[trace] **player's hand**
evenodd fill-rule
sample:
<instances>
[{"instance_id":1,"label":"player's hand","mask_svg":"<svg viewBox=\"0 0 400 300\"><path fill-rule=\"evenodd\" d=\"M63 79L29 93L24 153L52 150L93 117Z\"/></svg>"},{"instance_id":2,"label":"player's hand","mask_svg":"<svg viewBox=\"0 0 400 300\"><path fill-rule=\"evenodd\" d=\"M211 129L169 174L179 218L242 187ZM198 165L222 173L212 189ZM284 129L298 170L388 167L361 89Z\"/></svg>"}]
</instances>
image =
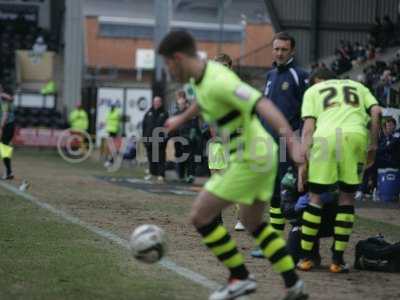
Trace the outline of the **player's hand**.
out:
<instances>
[{"instance_id":1,"label":"player's hand","mask_svg":"<svg viewBox=\"0 0 400 300\"><path fill-rule=\"evenodd\" d=\"M378 147L375 145L371 145L368 147L367 158L365 169L367 169L371 167L374 164L377 150Z\"/></svg>"},{"instance_id":2,"label":"player's hand","mask_svg":"<svg viewBox=\"0 0 400 300\"><path fill-rule=\"evenodd\" d=\"M301 150L299 150L303 153L302 154L306 161L309 161L310 155L310 150L308 146L304 144L301 144Z\"/></svg>"},{"instance_id":3,"label":"player's hand","mask_svg":"<svg viewBox=\"0 0 400 300\"><path fill-rule=\"evenodd\" d=\"M302 164L306 163L306 153L302 150L303 148L299 142L295 141L294 140L290 148L289 149L289 153L294 163L298 165L302 165Z\"/></svg>"},{"instance_id":4,"label":"player's hand","mask_svg":"<svg viewBox=\"0 0 400 300\"><path fill-rule=\"evenodd\" d=\"M307 180L307 172L308 168L306 162L298 167L298 177L297 184L298 192L302 193L303 192L305 191L305 187Z\"/></svg>"},{"instance_id":5,"label":"player's hand","mask_svg":"<svg viewBox=\"0 0 400 300\"><path fill-rule=\"evenodd\" d=\"M183 122L183 120L182 116L179 115L168 118L165 122L164 125L164 126L167 130L168 133L176 130L180 127Z\"/></svg>"}]
</instances>

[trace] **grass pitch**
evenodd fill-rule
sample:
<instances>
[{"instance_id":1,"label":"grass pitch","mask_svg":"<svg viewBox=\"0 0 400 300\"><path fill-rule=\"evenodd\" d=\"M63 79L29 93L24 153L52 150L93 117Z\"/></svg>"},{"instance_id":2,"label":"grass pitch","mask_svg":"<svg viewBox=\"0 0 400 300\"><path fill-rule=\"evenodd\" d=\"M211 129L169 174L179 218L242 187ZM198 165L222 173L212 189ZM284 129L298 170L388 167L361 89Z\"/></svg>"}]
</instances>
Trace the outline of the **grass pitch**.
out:
<instances>
[{"instance_id":1,"label":"grass pitch","mask_svg":"<svg viewBox=\"0 0 400 300\"><path fill-rule=\"evenodd\" d=\"M204 294L204 299L207 292L196 286L192 289L184 289L183 287L193 285L155 265L147 266L139 263L130 258L127 251L112 243L91 233L80 227L58 219L49 213L27 202L0 189L0 299L133 299L137 300L162 299L189 299L191 293Z\"/></svg>"},{"instance_id":2,"label":"grass pitch","mask_svg":"<svg viewBox=\"0 0 400 300\"><path fill-rule=\"evenodd\" d=\"M77 226L59 219L50 213L0 189L0 299L132 299L137 300L170 299L195 300L208 298L209 291L157 265L146 266L133 261L126 250ZM12 184L17 185L25 178L32 184L28 192L37 198L84 221L127 239L133 227L146 223L156 224L164 228L169 236L169 250L168 258L182 266L206 276L210 279L222 283L226 277L225 270L201 243L198 235L187 220L193 197L149 193L96 179L100 176L128 177L143 178L143 167L125 167L112 175L104 169L101 162L94 159L78 164L70 164L62 160L55 152L24 150L18 149L15 154L14 167L17 178ZM333 275L325 268L314 272L302 273L311 299L326 300L370 300L374 299L400 300L399 274L376 273L354 270L348 275L340 276ZM353 264L355 242L381 232L391 241L400 241L400 226L396 222L398 210L368 208L359 213L346 256L348 263ZM232 232L245 258L250 270L255 274L259 284L257 293L249 298L253 300L270 299L281 299L283 295L282 283L279 277L272 273L267 261L252 259L249 254L255 242L244 233ZM321 250L325 265L329 262L331 239L324 239ZM231 231L236 220L233 210L223 215L227 226Z\"/></svg>"}]
</instances>

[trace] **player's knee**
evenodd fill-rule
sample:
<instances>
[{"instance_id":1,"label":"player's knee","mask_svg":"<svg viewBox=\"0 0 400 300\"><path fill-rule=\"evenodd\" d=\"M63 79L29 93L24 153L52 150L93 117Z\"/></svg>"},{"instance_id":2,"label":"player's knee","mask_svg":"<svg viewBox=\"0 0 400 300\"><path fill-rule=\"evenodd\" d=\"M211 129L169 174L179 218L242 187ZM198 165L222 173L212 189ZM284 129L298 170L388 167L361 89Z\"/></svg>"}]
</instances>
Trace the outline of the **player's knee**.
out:
<instances>
[{"instance_id":1,"label":"player's knee","mask_svg":"<svg viewBox=\"0 0 400 300\"><path fill-rule=\"evenodd\" d=\"M197 226L198 222L198 218L197 213L194 209L192 209L189 216L190 223L196 227L199 227Z\"/></svg>"},{"instance_id":2,"label":"player's knee","mask_svg":"<svg viewBox=\"0 0 400 300\"><path fill-rule=\"evenodd\" d=\"M197 228L203 227L203 226L207 225L206 219L201 215L200 211L195 208L194 207L191 211L190 216L190 220L191 224L195 226Z\"/></svg>"},{"instance_id":3,"label":"player's knee","mask_svg":"<svg viewBox=\"0 0 400 300\"><path fill-rule=\"evenodd\" d=\"M216 222L220 223L219 218L218 220L218 215L208 214L206 214L200 210L194 207L191 211L190 216L190 220L191 224L197 228L200 228L209 225L215 221Z\"/></svg>"}]
</instances>

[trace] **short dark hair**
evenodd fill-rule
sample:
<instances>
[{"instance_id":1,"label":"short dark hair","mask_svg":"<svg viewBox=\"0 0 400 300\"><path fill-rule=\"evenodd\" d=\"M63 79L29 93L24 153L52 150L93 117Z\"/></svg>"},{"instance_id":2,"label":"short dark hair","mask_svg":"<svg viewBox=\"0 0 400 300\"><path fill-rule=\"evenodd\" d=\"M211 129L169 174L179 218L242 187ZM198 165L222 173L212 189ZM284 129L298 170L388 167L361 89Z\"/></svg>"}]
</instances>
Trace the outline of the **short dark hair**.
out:
<instances>
[{"instance_id":1,"label":"short dark hair","mask_svg":"<svg viewBox=\"0 0 400 300\"><path fill-rule=\"evenodd\" d=\"M276 41L274 40L279 40L290 41L291 48L294 49L296 46L296 42L293 36L292 36L286 32L279 32L274 35L272 42Z\"/></svg>"},{"instance_id":2,"label":"short dark hair","mask_svg":"<svg viewBox=\"0 0 400 300\"><path fill-rule=\"evenodd\" d=\"M326 68L318 68L312 72L309 78L310 85L316 84L315 83L316 79L326 80L335 79L337 78L337 75L332 71Z\"/></svg>"},{"instance_id":3,"label":"short dark hair","mask_svg":"<svg viewBox=\"0 0 400 300\"><path fill-rule=\"evenodd\" d=\"M384 126L388 125L386 124L388 123L392 123L396 128L397 124L397 123L395 119L391 116L389 117L384 120Z\"/></svg>"},{"instance_id":4,"label":"short dark hair","mask_svg":"<svg viewBox=\"0 0 400 300\"><path fill-rule=\"evenodd\" d=\"M227 66L230 68L232 68L232 63L233 63L231 58L228 54L222 53L218 54L214 59L214 60L223 64L229 65Z\"/></svg>"},{"instance_id":5,"label":"short dark hair","mask_svg":"<svg viewBox=\"0 0 400 300\"><path fill-rule=\"evenodd\" d=\"M184 90L178 90L176 93L177 97L184 98L185 100L187 99L186 94Z\"/></svg>"},{"instance_id":6,"label":"short dark hair","mask_svg":"<svg viewBox=\"0 0 400 300\"><path fill-rule=\"evenodd\" d=\"M162 40L158 48L158 53L163 56L167 57L171 57L174 53L179 52L185 53L189 56L193 57L197 56L197 52L196 43L192 35L188 32L184 30L180 30L176 31L172 31L167 34Z\"/></svg>"}]
</instances>

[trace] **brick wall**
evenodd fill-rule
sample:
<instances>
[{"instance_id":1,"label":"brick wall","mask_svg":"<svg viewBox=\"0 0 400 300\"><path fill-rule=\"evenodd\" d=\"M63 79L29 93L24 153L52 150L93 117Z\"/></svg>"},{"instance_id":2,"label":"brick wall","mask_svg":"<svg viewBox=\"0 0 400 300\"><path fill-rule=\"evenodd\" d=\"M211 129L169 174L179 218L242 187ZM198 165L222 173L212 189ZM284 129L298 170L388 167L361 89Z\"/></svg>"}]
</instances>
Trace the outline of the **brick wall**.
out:
<instances>
[{"instance_id":1,"label":"brick wall","mask_svg":"<svg viewBox=\"0 0 400 300\"><path fill-rule=\"evenodd\" d=\"M98 22L96 17L87 17L85 22L86 30L86 46L85 53L87 65L92 67L97 66L104 67L113 66L122 69L131 69L135 68L135 54L137 48L153 48L153 44L151 40L144 39L124 38L111 38L98 36ZM246 40L244 49L244 53L248 53L266 44L272 40L273 31L271 25L248 25L246 31ZM260 51L243 60L243 65L262 67L267 67L271 66L271 48L268 47ZM241 47L241 43L224 43L221 50L235 59L240 56ZM200 42L198 45L199 50L207 52L209 58L214 57L218 51L218 44L209 42Z\"/></svg>"}]
</instances>

